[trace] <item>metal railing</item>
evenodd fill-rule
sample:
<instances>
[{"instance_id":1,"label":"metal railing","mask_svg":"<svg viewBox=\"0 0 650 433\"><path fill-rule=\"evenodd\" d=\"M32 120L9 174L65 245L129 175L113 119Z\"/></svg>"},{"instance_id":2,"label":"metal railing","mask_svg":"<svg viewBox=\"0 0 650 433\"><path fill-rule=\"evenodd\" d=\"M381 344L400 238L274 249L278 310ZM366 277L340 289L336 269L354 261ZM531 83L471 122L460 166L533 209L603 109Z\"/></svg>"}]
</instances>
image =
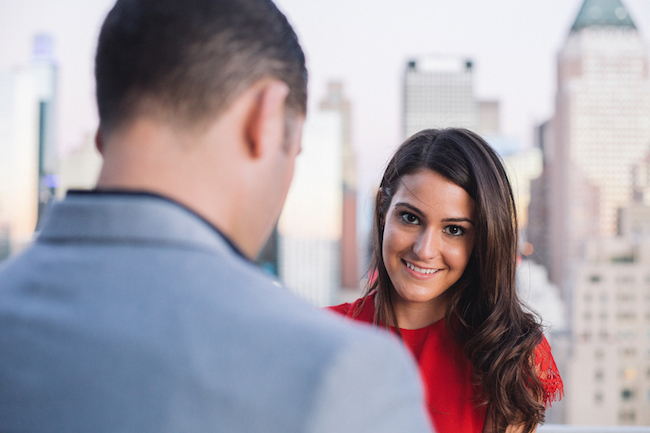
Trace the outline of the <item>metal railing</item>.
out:
<instances>
[{"instance_id":1,"label":"metal railing","mask_svg":"<svg viewBox=\"0 0 650 433\"><path fill-rule=\"evenodd\" d=\"M539 433L650 433L650 426L582 426L574 425L552 424L540 426L537 431Z\"/></svg>"}]
</instances>

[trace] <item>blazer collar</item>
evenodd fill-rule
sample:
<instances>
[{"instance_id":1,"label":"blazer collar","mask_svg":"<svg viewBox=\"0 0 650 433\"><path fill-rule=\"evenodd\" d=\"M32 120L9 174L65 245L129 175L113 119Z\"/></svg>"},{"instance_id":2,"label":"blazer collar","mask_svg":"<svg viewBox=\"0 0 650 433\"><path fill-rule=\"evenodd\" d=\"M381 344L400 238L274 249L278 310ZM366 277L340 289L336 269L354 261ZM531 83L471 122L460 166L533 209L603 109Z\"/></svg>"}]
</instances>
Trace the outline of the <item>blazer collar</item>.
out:
<instances>
[{"instance_id":1,"label":"blazer collar","mask_svg":"<svg viewBox=\"0 0 650 433\"><path fill-rule=\"evenodd\" d=\"M248 261L235 244L218 229L203 218L184 206L172 200L152 193L124 191L95 191L69 191L64 200L53 205L49 211L37 240L39 242L81 242L165 244L233 253Z\"/></svg>"}]
</instances>

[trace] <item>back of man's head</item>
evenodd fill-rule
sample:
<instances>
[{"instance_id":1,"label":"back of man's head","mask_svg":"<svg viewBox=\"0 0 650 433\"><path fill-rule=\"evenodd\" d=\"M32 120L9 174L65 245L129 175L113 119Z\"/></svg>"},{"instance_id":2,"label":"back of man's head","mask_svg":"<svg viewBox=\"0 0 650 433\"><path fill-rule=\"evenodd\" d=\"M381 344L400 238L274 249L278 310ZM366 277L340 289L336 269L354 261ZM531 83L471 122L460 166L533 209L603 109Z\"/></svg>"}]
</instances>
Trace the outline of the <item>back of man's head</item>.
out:
<instances>
[{"instance_id":1,"label":"back of man's head","mask_svg":"<svg viewBox=\"0 0 650 433\"><path fill-rule=\"evenodd\" d=\"M258 80L267 77L283 80L290 88L286 104L288 109L297 114L305 114L307 76L304 55L294 32L284 16L270 0L118 0L102 25L95 62L98 107L102 134L106 136L140 116L149 116L176 126L191 127L215 118L242 92Z\"/></svg>"}]
</instances>

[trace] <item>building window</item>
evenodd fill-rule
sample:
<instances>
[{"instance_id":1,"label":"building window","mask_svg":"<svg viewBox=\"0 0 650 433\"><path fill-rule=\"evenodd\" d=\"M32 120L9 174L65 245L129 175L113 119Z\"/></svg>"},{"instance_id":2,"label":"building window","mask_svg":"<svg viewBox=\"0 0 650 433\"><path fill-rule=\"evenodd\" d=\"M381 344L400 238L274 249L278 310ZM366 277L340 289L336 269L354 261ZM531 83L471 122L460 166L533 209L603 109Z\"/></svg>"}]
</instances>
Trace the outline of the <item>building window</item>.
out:
<instances>
[{"instance_id":1,"label":"building window","mask_svg":"<svg viewBox=\"0 0 650 433\"><path fill-rule=\"evenodd\" d=\"M636 318L636 314L634 312L626 311L624 312L618 312L617 315L617 319L623 321L633 320Z\"/></svg>"},{"instance_id":2,"label":"building window","mask_svg":"<svg viewBox=\"0 0 650 433\"><path fill-rule=\"evenodd\" d=\"M604 358L604 354L603 350L599 349L598 348L595 352L595 358L599 360ZM649 367L648 372L649 378L650 376L650 369Z\"/></svg>"},{"instance_id":3,"label":"building window","mask_svg":"<svg viewBox=\"0 0 650 433\"><path fill-rule=\"evenodd\" d=\"M634 422L636 417L634 412L633 410L629 410L627 411L623 411L619 412L619 421L624 422Z\"/></svg>"},{"instance_id":4,"label":"building window","mask_svg":"<svg viewBox=\"0 0 650 433\"><path fill-rule=\"evenodd\" d=\"M622 375L625 380L629 381L633 381L637 379L637 377L638 373L636 368L631 366L626 368L622 371Z\"/></svg>"},{"instance_id":5,"label":"building window","mask_svg":"<svg viewBox=\"0 0 650 433\"><path fill-rule=\"evenodd\" d=\"M598 369L595 373L595 379L598 381L602 381L604 377L604 372L600 369Z\"/></svg>"},{"instance_id":6,"label":"building window","mask_svg":"<svg viewBox=\"0 0 650 433\"><path fill-rule=\"evenodd\" d=\"M636 348L632 347L625 347L627 348L622 348L620 351L621 355L630 357L631 356L635 356L637 353Z\"/></svg>"},{"instance_id":7,"label":"building window","mask_svg":"<svg viewBox=\"0 0 650 433\"><path fill-rule=\"evenodd\" d=\"M633 390L629 389L630 388L626 388L621 391L621 397L623 401L629 401L633 399L634 398L634 394Z\"/></svg>"},{"instance_id":8,"label":"building window","mask_svg":"<svg viewBox=\"0 0 650 433\"><path fill-rule=\"evenodd\" d=\"M636 336L636 332L632 329L620 329L618 333L618 338L622 340L626 340L635 338Z\"/></svg>"},{"instance_id":9,"label":"building window","mask_svg":"<svg viewBox=\"0 0 650 433\"><path fill-rule=\"evenodd\" d=\"M622 276L618 276L615 280L619 283L632 283L636 280L635 279L633 276L629 276L626 275Z\"/></svg>"},{"instance_id":10,"label":"building window","mask_svg":"<svg viewBox=\"0 0 650 433\"><path fill-rule=\"evenodd\" d=\"M594 274L589 277L589 280L594 283L597 283L601 281L601 279L600 275L598 275Z\"/></svg>"},{"instance_id":11,"label":"building window","mask_svg":"<svg viewBox=\"0 0 650 433\"><path fill-rule=\"evenodd\" d=\"M595 402L598 403L602 403L603 401L603 394L601 392L597 392L594 397ZM649 395L650 397L650 393L649 391Z\"/></svg>"},{"instance_id":12,"label":"building window","mask_svg":"<svg viewBox=\"0 0 650 433\"><path fill-rule=\"evenodd\" d=\"M629 302L634 301L634 294L630 293L621 293L617 295L617 300L620 301L625 302Z\"/></svg>"}]
</instances>

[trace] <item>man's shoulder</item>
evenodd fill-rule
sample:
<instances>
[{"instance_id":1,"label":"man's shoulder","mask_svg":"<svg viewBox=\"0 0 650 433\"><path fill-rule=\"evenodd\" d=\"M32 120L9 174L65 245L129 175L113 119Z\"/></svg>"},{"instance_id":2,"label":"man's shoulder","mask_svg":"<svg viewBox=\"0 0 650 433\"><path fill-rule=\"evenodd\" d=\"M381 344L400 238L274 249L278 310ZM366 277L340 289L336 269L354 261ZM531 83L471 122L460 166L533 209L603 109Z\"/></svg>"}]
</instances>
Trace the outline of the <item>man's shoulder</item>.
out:
<instances>
[{"instance_id":1,"label":"man's shoulder","mask_svg":"<svg viewBox=\"0 0 650 433\"><path fill-rule=\"evenodd\" d=\"M69 236L62 230L40 241L0 270L0 320L11 318L13 324L0 332L17 349L2 356L4 370L20 372L8 387L30 401L34 397L19 378L38 373L42 377L57 377L56 383L43 381L43 391L63 395L59 408L73 420L78 411L65 412L71 406L100 417L118 407L131 417L148 417L159 409L173 407L171 416L181 421L194 413L183 405L170 405L171 395L193 406L212 408L201 413L206 425L216 423L242 431L295 431L298 426L312 425L307 431L324 431L318 427L328 426L329 431L369 431L355 424L349 429L339 429L328 424L331 417L363 420L390 410L396 401L411 415L419 397L413 368L396 343L388 341L379 331L345 322L332 313L309 306L246 259L227 247L212 248L210 241L182 243L182 229L167 242L150 242L149 238L123 236L107 239L95 235L106 229L100 227L79 237ZM109 390L101 399L104 410L99 411L82 395L89 389ZM366 410L364 400L369 394L381 399L373 413ZM210 233L190 220L186 227L194 237ZM76 384L67 393L58 388L57 383ZM147 393L164 383L168 393ZM186 218L172 209L173 217ZM162 218L156 224L167 224Z\"/></svg>"}]
</instances>

